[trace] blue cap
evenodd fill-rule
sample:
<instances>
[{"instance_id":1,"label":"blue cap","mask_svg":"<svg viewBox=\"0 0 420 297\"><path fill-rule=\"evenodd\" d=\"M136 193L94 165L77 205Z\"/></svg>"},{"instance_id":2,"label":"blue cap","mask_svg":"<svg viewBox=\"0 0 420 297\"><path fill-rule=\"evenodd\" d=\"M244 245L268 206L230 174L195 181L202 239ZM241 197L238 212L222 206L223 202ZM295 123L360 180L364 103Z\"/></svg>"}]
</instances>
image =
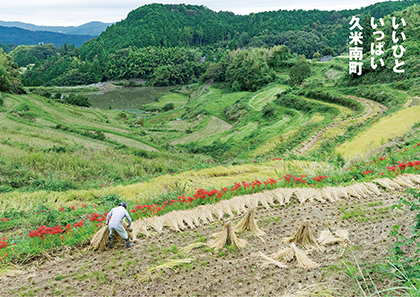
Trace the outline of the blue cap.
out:
<instances>
[{"instance_id":1,"label":"blue cap","mask_svg":"<svg viewBox=\"0 0 420 297\"><path fill-rule=\"evenodd\" d=\"M127 206L125 202L122 202L118 205L121 206L122 206L126 208Z\"/></svg>"}]
</instances>

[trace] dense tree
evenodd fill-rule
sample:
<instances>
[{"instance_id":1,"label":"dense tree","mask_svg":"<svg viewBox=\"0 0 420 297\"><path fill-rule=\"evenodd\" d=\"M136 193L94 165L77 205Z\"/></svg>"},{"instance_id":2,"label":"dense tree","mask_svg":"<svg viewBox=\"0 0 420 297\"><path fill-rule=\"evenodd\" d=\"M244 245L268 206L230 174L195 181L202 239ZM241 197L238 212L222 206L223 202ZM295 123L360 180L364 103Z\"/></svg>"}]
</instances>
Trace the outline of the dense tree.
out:
<instances>
[{"instance_id":1,"label":"dense tree","mask_svg":"<svg viewBox=\"0 0 420 297\"><path fill-rule=\"evenodd\" d=\"M17 64L14 62L12 57L4 53L5 52L0 48L0 91L4 92L19 93L25 93L21 85L21 81L19 72Z\"/></svg>"},{"instance_id":2,"label":"dense tree","mask_svg":"<svg viewBox=\"0 0 420 297\"><path fill-rule=\"evenodd\" d=\"M295 64L290 70L289 74L291 83L293 85L299 85L307 78L311 75L311 70L308 62L304 59L299 57L298 61Z\"/></svg>"}]
</instances>

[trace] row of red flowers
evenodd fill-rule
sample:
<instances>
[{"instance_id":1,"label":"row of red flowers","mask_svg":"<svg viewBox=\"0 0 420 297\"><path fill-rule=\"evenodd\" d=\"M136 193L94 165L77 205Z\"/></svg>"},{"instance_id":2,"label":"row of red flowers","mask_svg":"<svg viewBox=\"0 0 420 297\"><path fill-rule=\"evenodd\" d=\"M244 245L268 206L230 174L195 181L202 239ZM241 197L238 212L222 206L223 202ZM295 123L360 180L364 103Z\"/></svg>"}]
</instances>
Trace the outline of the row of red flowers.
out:
<instances>
[{"instance_id":1,"label":"row of red flowers","mask_svg":"<svg viewBox=\"0 0 420 297\"><path fill-rule=\"evenodd\" d=\"M82 220L74 225L68 224L66 226L64 231L61 226L62 225L58 225L54 227L41 226L37 228L39 229L29 231L29 237L33 238L34 237L39 237L44 241L47 236L50 235L54 235L61 234L67 232L71 232L73 227L74 228L81 227L84 225L84 220Z\"/></svg>"}]
</instances>

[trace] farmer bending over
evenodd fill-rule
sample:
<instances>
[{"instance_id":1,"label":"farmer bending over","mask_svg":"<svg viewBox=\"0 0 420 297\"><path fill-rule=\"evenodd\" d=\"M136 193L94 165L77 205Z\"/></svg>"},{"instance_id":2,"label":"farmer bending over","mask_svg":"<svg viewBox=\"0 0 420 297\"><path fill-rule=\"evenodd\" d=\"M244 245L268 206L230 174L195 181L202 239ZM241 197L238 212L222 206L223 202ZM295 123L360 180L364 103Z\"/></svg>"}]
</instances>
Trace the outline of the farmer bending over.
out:
<instances>
[{"instance_id":1,"label":"farmer bending over","mask_svg":"<svg viewBox=\"0 0 420 297\"><path fill-rule=\"evenodd\" d=\"M132 221L129 214L126 209L127 206L125 202L121 202L118 207L113 208L108 214L106 220L106 224L109 225L109 234L110 248L113 248L113 234L115 230L124 240L127 248L134 246L129 240L128 234L122 224L124 217L126 217L128 221L128 229L131 225Z\"/></svg>"}]
</instances>

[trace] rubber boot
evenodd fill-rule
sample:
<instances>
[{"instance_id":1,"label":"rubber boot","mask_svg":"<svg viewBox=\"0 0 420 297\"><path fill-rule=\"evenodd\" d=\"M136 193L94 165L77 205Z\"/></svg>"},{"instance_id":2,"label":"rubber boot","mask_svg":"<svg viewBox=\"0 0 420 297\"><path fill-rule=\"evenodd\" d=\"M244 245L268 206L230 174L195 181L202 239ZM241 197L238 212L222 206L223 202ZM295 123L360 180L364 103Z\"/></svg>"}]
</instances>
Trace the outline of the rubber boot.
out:
<instances>
[{"instance_id":1,"label":"rubber boot","mask_svg":"<svg viewBox=\"0 0 420 297\"><path fill-rule=\"evenodd\" d=\"M127 239L125 239L126 248L129 248L133 246L133 243L130 243L130 241L128 237Z\"/></svg>"},{"instance_id":2,"label":"rubber boot","mask_svg":"<svg viewBox=\"0 0 420 297\"><path fill-rule=\"evenodd\" d=\"M109 247L112 248L114 247L113 242L113 236L109 236Z\"/></svg>"}]
</instances>

